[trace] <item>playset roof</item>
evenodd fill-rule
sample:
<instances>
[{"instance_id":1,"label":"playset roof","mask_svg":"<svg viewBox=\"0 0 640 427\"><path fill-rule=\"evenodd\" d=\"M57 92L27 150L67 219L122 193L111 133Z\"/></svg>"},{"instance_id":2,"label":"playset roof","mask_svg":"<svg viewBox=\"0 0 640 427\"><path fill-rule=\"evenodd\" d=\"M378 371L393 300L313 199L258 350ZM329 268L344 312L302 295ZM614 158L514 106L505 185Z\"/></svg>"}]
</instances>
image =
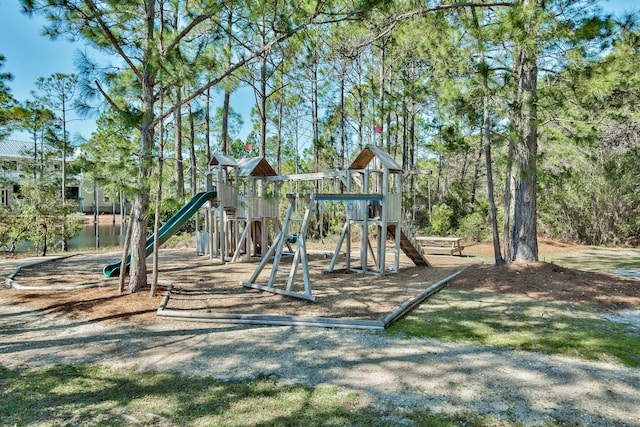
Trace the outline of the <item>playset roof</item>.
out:
<instances>
[{"instance_id":1,"label":"playset roof","mask_svg":"<svg viewBox=\"0 0 640 427\"><path fill-rule=\"evenodd\" d=\"M209 164L209 165L214 166L222 165L223 166L230 166L234 167L238 165L238 164L235 159L229 156L225 155L218 154L218 155L213 156Z\"/></svg>"},{"instance_id":2,"label":"playset roof","mask_svg":"<svg viewBox=\"0 0 640 427\"><path fill-rule=\"evenodd\" d=\"M397 173L401 173L402 169L392 157L383 148L379 146L367 145L363 150L356 158L349 167L349 169L365 169L374 158L378 159L384 168L388 168L389 172Z\"/></svg>"},{"instance_id":3,"label":"playset roof","mask_svg":"<svg viewBox=\"0 0 640 427\"><path fill-rule=\"evenodd\" d=\"M251 158L243 158L238 161L239 170L238 172L238 176L252 176L257 177L276 176L277 174L267 160L263 157L255 157Z\"/></svg>"}]
</instances>

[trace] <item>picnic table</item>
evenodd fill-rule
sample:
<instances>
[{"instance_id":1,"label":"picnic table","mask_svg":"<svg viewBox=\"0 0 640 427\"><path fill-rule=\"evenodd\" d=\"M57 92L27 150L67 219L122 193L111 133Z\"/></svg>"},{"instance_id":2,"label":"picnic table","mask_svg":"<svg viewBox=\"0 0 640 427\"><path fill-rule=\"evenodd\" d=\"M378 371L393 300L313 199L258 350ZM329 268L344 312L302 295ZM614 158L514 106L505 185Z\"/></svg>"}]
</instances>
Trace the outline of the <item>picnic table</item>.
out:
<instances>
[{"instance_id":1,"label":"picnic table","mask_svg":"<svg viewBox=\"0 0 640 427\"><path fill-rule=\"evenodd\" d=\"M429 250L445 250L449 251L452 256L457 252L461 256L464 248L461 243L462 238L456 237L449 237L427 236L416 236L416 239L419 243L422 249Z\"/></svg>"}]
</instances>

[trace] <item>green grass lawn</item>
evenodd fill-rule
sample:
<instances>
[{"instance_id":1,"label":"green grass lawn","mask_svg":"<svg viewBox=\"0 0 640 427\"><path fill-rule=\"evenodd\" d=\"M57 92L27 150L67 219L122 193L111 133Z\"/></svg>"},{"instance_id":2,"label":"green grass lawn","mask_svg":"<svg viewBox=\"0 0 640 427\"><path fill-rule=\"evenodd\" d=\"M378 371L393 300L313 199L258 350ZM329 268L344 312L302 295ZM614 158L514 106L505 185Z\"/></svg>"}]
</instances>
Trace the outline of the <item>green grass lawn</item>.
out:
<instances>
[{"instance_id":1,"label":"green grass lawn","mask_svg":"<svg viewBox=\"0 0 640 427\"><path fill-rule=\"evenodd\" d=\"M540 259L566 267L586 271L594 271L607 272L614 269L625 268L640 268L640 249L624 248L588 247L588 249L572 252L552 254L543 257Z\"/></svg>"},{"instance_id":2,"label":"green grass lawn","mask_svg":"<svg viewBox=\"0 0 640 427\"><path fill-rule=\"evenodd\" d=\"M640 324L618 323L605 319L602 313L588 307L580 307L539 299L535 300L520 296L464 291L445 288L445 289L391 327L389 333L410 337L427 337L455 342L471 342L485 345L563 355L591 360L598 360L624 364L633 367L640 367ZM584 250L546 255L543 260L566 267L585 271L604 272L622 268L640 268L640 249L622 248L590 247Z\"/></svg>"},{"instance_id":3,"label":"green grass lawn","mask_svg":"<svg viewBox=\"0 0 640 427\"><path fill-rule=\"evenodd\" d=\"M619 363L633 367L640 367L640 326L629 323L616 323L605 319L598 313L585 307L578 308L564 304L509 295L445 289L400 321L391 326L388 333L411 337L426 337L455 342L469 342L498 347L563 355L591 360L598 360Z\"/></svg>"},{"instance_id":4,"label":"green grass lawn","mask_svg":"<svg viewBox=\"0 0 640 427\"><path fill-rule=\"evenodd\" d=\"M433 414L426 410L405 411L402 407L382 411L361 405L357 394L343 391L335 387L307 387L299 385L283 385L273 378L259 378L251 381L235 382L216 381L211 378L170 373L138 372L92 366L57 366L42 368L7 369L0 367L0 425L13 426L74 426L78 425L107 426L135 425L222 426L395 426L401 424L432 426L514 426L519 425L470 414L450 416Z\"/></svg>"},{"instance_id":5,"label":"green grass lawn","mask_svg":"<svg viewBox=\"0 0 640 427\"><path fill-rule=\"evenodd\" d=\"M625 268L640 268L640 248L620 248L598 247L592 246L578 251L551 253L552 254L541 253L539 257L539 261L550 262L568 268L577 269L585 271L609 272L614 269ZM472 245L464 250L465 256L470 256L480 260L487 264L494 264L494 259L493 254L484 252L474 251L474 246Z\"/></svg>"}]
</instances>

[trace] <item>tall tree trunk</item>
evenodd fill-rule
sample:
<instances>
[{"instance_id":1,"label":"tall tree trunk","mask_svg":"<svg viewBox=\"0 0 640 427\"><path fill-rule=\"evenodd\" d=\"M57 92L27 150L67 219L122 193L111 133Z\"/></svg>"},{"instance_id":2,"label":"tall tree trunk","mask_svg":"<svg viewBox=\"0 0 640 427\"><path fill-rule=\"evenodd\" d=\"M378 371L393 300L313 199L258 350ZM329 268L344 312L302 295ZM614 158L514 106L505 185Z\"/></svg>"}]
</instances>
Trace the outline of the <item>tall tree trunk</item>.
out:
<instances>
[{"instance_id":1,"label":"tall tree trunk","mask_svg":"<svg viewBox=\"0 0 640 427\"><path fill-rule=\"evenodd\" d=\"M481 39L478 39L480 55L480 60L483 65L483 87L484 91L483 100L483 120L481 138L482 138L481 145L484 149L487 186L487 194L489 206L490 218L490 223L492 230L492 238L494 254L494 261L496 266L504 265L504 259L501 252L498 228L497 213L494 194L494 187L492 163L491 146L492 137L491 132L490 103L490 92L488 75L489 71L489 67L486 63L484 52L484 45ZM473 14L476 26L479 30L479 25L475 9L471 9Z\"/></svg>"},{"instance_id":2,"label":"tall tree trunk","mask_svg":"<svg viewBox=\"0 0 640 427\"><path fill-rule=\"evenodd\" d=\"M129 286L130 292L135 293L147 284L146 251L147 223L147 215L150 199L150 189L149 180L152 161L152 150L154 142L154 110L155 66L152 60L152 48L151 44L154 37L155 0L145 0L146 21L144 55L142 62L142 112L138 175L136 192L132 206L132 219L131 224L132 230L131 273ZM121 271L121 275L127 272Z\"/></svg>"},{"instance_id":3,"label":"tall tree trunk","mask_svg":"<svg viewBox=\"0 0 640 427\"><path fill-rule=\"evenodd\" d=\"M408 116L407 97L405 96L402 101L402 166L403 170L410 170L411 168L409 164L408 125L409 118Z\"/></svg>"},{"instance_id":4,"label":"tall tree trunk","mask_svg":"<svg viewBox=\"0 0 640 427\"><path fill-rule=\"evenodd\" d=\"M181 201L184 201L185 195L184 174L182 137L182 106L174 112L175 132L175 171L176 193L177 198ZM177 103L181 102L181 89L179 86L176 90L176 101Z\"/></svg>"},{"instance_id":5,"label":"tall tree trunk","mask_svg":"<svg viewBox=\"0 0 640 427\"><path fill-rule=\"evenodd\" d=\"M417 168L417 151L415 133L415 122L416 112L415 105L412 100L410 100L411 104L411 109L409 129L408 134L410 150L410 156L409 163L412 169Z\"/></svg>"},{"instance_id":6,"label":"tall tree trunk","mask_svg":"<svg viewBox=\"0 0 640 427\"><path fill-rule=\"evenodd\" d=\"M159 272L159 235L161 208L163 193L162 177L163 173L164 157L164 121L161 119L159 126L158 169L158 183L156 195L156 203L154 219L154 242L153 261L152 278L150 290L150 296L153 297L156 295ZM160 88L160 111L163 111L163 92Z\"/></svg>"},{"instance_id":7,"label":"tall tree trunk","mask_svg":"<svg viewBox=\"0 0 640 427\"><path fill-rule=\"evenodd\" d=\"M340 139L339 162L338 166L340 170L345 170L345 162L347 142L346 128L345 105L345 85L346 67L345 60L343 59L341 60L340 79ZM341 189L343 184L341 182Z\"/></svg>"},{"instance_id":8,"label":"tall tree trunk","mask_svg":"<svg viewBox=\"0 0 640 427\"><path fill-rule=\"evenodd\" d=\"M380 48L380 56L379 79L379 89L378 98L379 116L377 121L376 119L376 124L380 127L379 140L377 145L384 147L384 133L385 129L382 129L385 115L385 110L384 103L385 99L384 95L385 75L385 49L386 41L382 40Z\"/></svg>"},{"instance_id":9,"label":"tall tree trunk","mask_svg":"<svg viewBox=\"0 0 640 427\"><path fill-rule=\"evenodd\" d=\"M469 153L469 149L467 146L465 149L464 147L463 158L462 166L461 170L459 183L461 187L462 188L464 184L466 177L468 162Z\"/></svg>"},{"instance_id":10,"label":"tall tree trunk","mask_svg":"<svg viewBox=\"0 0 640 427\"><path fill-rule=\"evenodd\" d=\"M438 158L438 167L437 176L436 189L435 191L437 200L440 196L441 192L441 181L443 180L442 174L443 176L444 162L444 155L443 153L439 153ZM442 190L443 193L445 191L443 190Z\"/></svg>"},{"instance_id":11,"label":"tall tree trunk","mask_svg":"<svg viewBox=\"0 0 640 427\"><path fill-rule=\"evenodd\" d=\"M33 158L34 162L33 167L33 176L34 182L35 182L37 178L38 164L38 159L37 130L33 129L32 136L34 144Z\"/></svg>"},{"instance_id":12,"label":"tall tree trunk","mask_svg":"<svg viewBox=\"0 0 640 427\"><path fill-rule=\"evenodd\" d=\"M126 228L124 241L123 242L123 246L121 260L121 266L118 284L118 295L122 295L124 290L125 279L127 274L127 264L129 252L131 244L132 228L133 220L132 222L133 215L128 220L124 219L123 224Z\"/></svg>"},{"instance_id":13,"label":"tall tree trunk","mask_svg":"<svg viewBox=\"0 0 640 427\"><path fill-rule=\"evenodd\" d=\"M259 84L260 86L259 93L260 91L259 102L260 123L259 140L259 156L266 157L266 142L267 120L267 56L266 52L260 59L260 80Z\"/></svg>"},{"instance_id":14,"label":"tall tree trunk","mask_svg":"<svg viewBox=\"0 0 640 427\"><path fill-rule=\"evenodd\" d=\"M150 192L149 179L151 167L151 157L153 142L153 127L148 123L144 123L142 127L141 144L141 157L138 174L138 179L137 190L132 203L132 227L131 274L129 286L130 292L134 293L147 285L146 251L147 225L147 217L150 201Z\"/></svg>"},{"instance_id":15,"label":"tall tree trunk","mask_svg":"<svg viewBox=\"0 0 640 427\"><path fill-rule=\"evenodd\" d=\"M229 153L229 136L228 127L230 108L230 98L231 92L229 88L225 87L223 102L222 118L221 129L221 154L226 155Z\"/></svg>"},{"instance_id":16,"label":"tall tree trunk","mask_svg":"<svg viewBox=\"0 0 640 427\"><path fill-rule=\"evenodd\" d=\"M283 129L284 101L285 102L286 93L284 89L282 89L282 93L278 98L278 107L277 130L277 157L276 155L277 163L277 174L280 175L282 171L283 162L282 155ZM281 81L280 87L285 87L282 83L283 77L282 73L280 73L280 77Z\"/></svg>"},{"instance_id":17,"label":"tall tree trunk","mask_svg":"<svg viewBox=\"0 0 640 427\"><path fill-rule=\"evenodd\" d=\"M476 201L478 186L479 179L480 175L480 170L482 162L482 154L484 150L483 143L482 145L482 141L478 149L478 153L476 159L474 163L474 170L472 182L471 195L470 203L472 206L475 205Z\"/></svg>"},{"instance_id":18,"label":"tall tree trunk","mask_svg":"<svg viewBox=\"0 0 640 427\"><path fill-rule=\"evenodd\" d=\"M210 109L210 88L208 88L206 92L205 109L205 118L204 116L205 124L205 153L206 163L205 167L209 167L208 166L211 160L211 152L210 129L211 124ZM211 175L207 174L205 186L207 190L212 189Z\"/></svg>"},{"instance_id":19,"label":"tall tree trunk","mask_svg":"<svg viewBox=\"0 0 640 427\"><path fill-rule=\"evenodd\" d=\"M227 81L225 82L224 89L223 107L221 129L222 138L221 145L221 152L223 155L227 155L229 150L229 138L228 125L230 109L230 101L231 89ZM233 12L229 6L227 18L227 26L226 31L227 39L226 64L227 68L230 68L232 63L232 51L233 32L232 34L233 26Z\"/></svg>"},{"instance_id":20,"label":"tall tree trunk","mask_svg":"<svg viewBox=\"0 0 640 427\"><path fill-rule=\"evenodd\" d=\"M320 172L320 157L319 152L320 148L319 133L319 112L318 73L318 56L316 44L312 43L310 55L311 69L311 108L313 155L313 172ZM315 217L316 215L316 227L318 235L321 235L321 212L316 201ZM317 194L320 190L320 183L317 179L314 183L314 190Z\"/></svg>"},{"instance_id":21,"label":"tall tree trunk","mask_svg":"<svg viewBox=\"0 0 640 427\"><path fill-rule=\"evenodd\" d=\"M357 87L358 101L358 152L362 151L364 147L364 108L365 110L364 101L363 90L361 57L358 55L358 83Z\"/></svg>"},{"instance_id":22,"label":"tall tree trunk","mask_svg":"<svg viewBox=\"0 0 640 427\"><path fill-rule=\"evenodd\" d=\"M47 250L48 238L47 239L48 233L48 228L46 222L44 222L42 223L43 231L43 250L42 255L44 258L47 254Z\"/></svg>"},{"instance_id":23,"label":"tall tree trunk","mask_svg":"<svg viewBox=\"0 0 640 427\"><path fill-rule=\"evenodd\" d=\"M485 154L485 162L487 186L487 193L490 215L490 222L492 230L492 238L494 253L494 261L496 266L504 265L504 259L501 252L498 228L497 213L494 194L494 187L491 150L491 139L490 102L488 74L488 67L485 62L484 49L481 41L479 41L480 45L480 58L481 62L484 66L483 85L484 89L483 104L483 121L481 137L482 137L482 144ZM473 13L475 18L475 10Z\"/></svg>"},{"instance_id":24,"label":"tall tree trunk","mask_svg":"<svg viewBox=\"0 0 640 427\"><path fill-rule=\"evenodd\" d=\"M259 63L259 82L254 89L259 116L259 156L265 157L266 153L266 139L267 117L267 89L268 69L267 70L269 52L265 52L258 57ZM262 19L260 24L261 28L262 46L266 45L266 24L265 19Z\"/></svg>"},{"instance_id":25,"label":"tall tree trunk","mask_svg":"<svg viewBox=\"0 0 640 427\"><path fill-rule=\"evenodd\" d=\"M153 253L152 279L150 289L150 296L154 297L156 294L159 272L159 252L160 240L159 236L161 207L163 194L163 177L164 155L164 119L161 119L159 123L158 166L158 181L156 195L156 203L154 216ZM160 34L161 44L164 39L164 21L164 3L160 2ZM164 89L161 85L158 98L160 112L164 112Z\"/></svg>"},{"instance_id":26,"label":"tall tree trunk","mask_svg":"<svg viewBox=\"0 0 640 427\"><path fill-rule=\"evenodd\" d=\"M505 217L508 233L505 237L505 257L507 262L516 261L521 262L538 260L536 191L537 177L536 169L537 155L537 49L536 37L538 32L536 20L537 13L524 13L523 29L528 38L527 43L520 43L516 51L516 72L517 84L514 124L514 139L508 190L510 194ZM526 9L538 7L536 0L521 0L521 6Z\"/></svg>"},{"instance_id":27,"label":"tall tree trunk","mask_svg":"<svg viewBox=\"0 0 640 427\"><path fill-rule=\"evenodd\" d=\"M500 239L498 230L497 211L495 201L491 149L491 132L489 102L489 95L485 94L483 98L483 142L485 154L486 175L487 183L487 193L490 212L490 222L492 230L492 238L493 244L495 265L500 265L504 264L504 259L501 252L500 245ZM485 81L485 89L488 87Z\"/></svg>"},{"instance_id":28,"label":"tall tree trunk","mask_svg":"<svg viewBox=\"0 0 640 427\"><path fill-rule=\"evenodd\" d=\"M317 53L313 45L311 55L311 92L310 94L311 108L313 154L313 172L320 172L319 157L319 126L318 87L318 72Z\"/></svg>"},{"instance_id":29,"label":"tall tree trunk","mask_svg":"<svg viewBox=\"0 0 640 427\"><path fill-rule=\"evenodd\" d=\"M191 103L188 104L189 118L189 139L190 161L191 193L193 197L197 192L197 162L195 146L195 132L196 134L195 125L195 120L194 113L192 110L192 105Z\"/></svg>"},{"instance_id":30,"label":"tall tree trunk","mask_svg":"<svg viewBox=\"0 0 640 427\"><path fill-rule=\"evenodd\" d=\"M62 116L62 139L63 145L62 150L61 181L61 198L63 209L62 236L62 250L67 253L68 249L67 226L66 198L67 160L67 146L66 113L66 98L64 92L61 94Z\"/></svg>"}]
</instances>

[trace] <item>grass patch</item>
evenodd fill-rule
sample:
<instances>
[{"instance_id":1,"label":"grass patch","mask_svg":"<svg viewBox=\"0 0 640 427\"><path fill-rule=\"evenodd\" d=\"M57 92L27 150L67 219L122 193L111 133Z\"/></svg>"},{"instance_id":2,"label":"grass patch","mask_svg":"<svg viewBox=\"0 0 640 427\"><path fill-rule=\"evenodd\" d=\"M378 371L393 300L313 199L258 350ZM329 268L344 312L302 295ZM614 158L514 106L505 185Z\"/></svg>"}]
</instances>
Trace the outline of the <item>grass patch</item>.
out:
<instances>
[{"instance_id":1,"label":"grass patch","mask_svg":"<svg viewBox=\"0 0 640 427\"><path fill-rule=\"evenodd\" d=\"M640 268L640 249L626 248L588 247L588 249L579 251L546 255L540 259L550 262L569 268L577 269L585 271L594 271L607 272L614 269L629 268Z\"/></svg>"},{"instance_id":2,"label":"grass patch","mask_svg":"<svg viewBox=\"0 0 640 427\"><path fill-rule=\"evenodd\" d=\"M8 369L0 366L0 425L24 425L47 426L76 425L108 426L117 425L252 426L394 426L399 424L437 426L517 426L518 424L463 412L452 416L432 413L427 409L410 409L393 407L385 412L361 405L358 394L344 391L336 387L308 387L300 385L285 385L273 378L259 378L251 381L231 382L216 381L210 378L169 373L139 372L90 365L86 366L57 366L42 368Z\"/></svg>"},{"instance_id":3,"label":"grass patch","mask_svg":"<svg viewBox=\"0 0 640 427\"><path fill-rule=\"evenodd\" d=\"M540 261L549 262L568 268L576 269L584 271L601 272L609 272L614 269L631 268L640 268L640 249L632 248L597 247L593 246L585 249L567 252L549 253L542 253L540 256ZM482 261L487 264L493 264L495 261L493 253L481 252L475 252L473 245L464 250L465 256L471 256Z\"/></svg>"},{"instance_id":4,"label":"grass patch","mask_svg":"<svg viewBox=\"0 0 640 427\"><path fill-rule=\"evenodd\" d=\"M425 337L456 342L471 342L490 346L563 355L591 360L596 360L619 363L632 367L640 367L640 327L629 324L617 323L602 319L598 314L588 309L521 297L445 289L428 303L421 306L405 318L391 326L389 333L401 334L410 337Z\"/></svg>"}]
</instances>

